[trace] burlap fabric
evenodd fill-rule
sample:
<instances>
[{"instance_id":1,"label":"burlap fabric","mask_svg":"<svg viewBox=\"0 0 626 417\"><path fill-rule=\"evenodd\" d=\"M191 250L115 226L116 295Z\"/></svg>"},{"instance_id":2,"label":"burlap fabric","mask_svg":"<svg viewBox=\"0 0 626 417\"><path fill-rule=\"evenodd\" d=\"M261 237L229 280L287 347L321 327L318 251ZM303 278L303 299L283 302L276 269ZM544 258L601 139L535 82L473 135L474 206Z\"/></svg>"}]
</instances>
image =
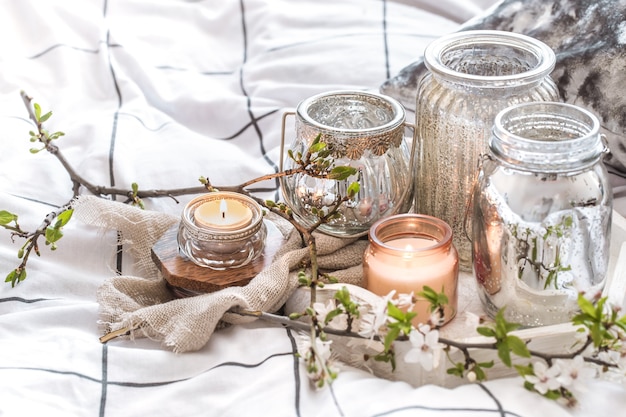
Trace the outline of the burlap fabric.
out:
<instances>
[{"instance_id":1,"label":"burlap fabric","mask_svg":"<svg viewBox=\"0 0 626 417\"><path fill-rule=\"evenodd\" d=\"M130 330L130 337L148 337L159 341L165 346L176 352L196 351L204 346L220 323L243 323L256 319L227 312L234 307L276 313L298 286L297 274L303 261L309 260L309 249L303 245L301 237L289 223L277 216L268 215L266 221L272 221L283 234L284 241L273 262L244 287L232 287L213 293L186 298L175 298L151 258L151 247L179 218L167 214L144 210L120 203L91 196L81 196L75 202L75 216L87 224L119 232L124 248L135 258L140 276L115 276L107 279L99 289L97 296L100 305L101 323L106 333L126 328ZM318 250L318 265L322 268L333 271L332 275L342 282L359 285L362 278L362 258L367 242L363 240L334 238L326 235L315 233Z\"/></svg>"}]
</instances>

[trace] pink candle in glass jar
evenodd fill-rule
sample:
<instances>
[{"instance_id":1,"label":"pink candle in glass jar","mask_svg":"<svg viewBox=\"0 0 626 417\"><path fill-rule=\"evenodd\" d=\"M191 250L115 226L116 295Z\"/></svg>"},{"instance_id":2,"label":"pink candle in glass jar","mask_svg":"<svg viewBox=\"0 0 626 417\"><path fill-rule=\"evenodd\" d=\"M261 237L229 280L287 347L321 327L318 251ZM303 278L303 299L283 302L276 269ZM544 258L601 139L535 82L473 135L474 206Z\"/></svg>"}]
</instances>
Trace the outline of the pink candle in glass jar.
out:
<instances>
[{"instance_id":1,"label":"pink candle in glass jar","mask_svg":"<svg viewBox=\"0 0 626 417\"><path fill-rule=\"evenodd\" d=\"M364 277L366 289L378 295L385 296L394 289L396 294L419 294L425 285L438 292L444 292L448 298L448 304L444 309L444 324L452 319L456 313L457 305L457 286L459 269L458 254L452 242L452 231L449 225L438 218L416 214L401 214L383 218L372 226L369 232L369 244L365 252L364 261ZM414 325L427 322L431 315L431 306L428 301L419 299L413 309L418 314L413 321Z\"/></svg>"}]
</instances>

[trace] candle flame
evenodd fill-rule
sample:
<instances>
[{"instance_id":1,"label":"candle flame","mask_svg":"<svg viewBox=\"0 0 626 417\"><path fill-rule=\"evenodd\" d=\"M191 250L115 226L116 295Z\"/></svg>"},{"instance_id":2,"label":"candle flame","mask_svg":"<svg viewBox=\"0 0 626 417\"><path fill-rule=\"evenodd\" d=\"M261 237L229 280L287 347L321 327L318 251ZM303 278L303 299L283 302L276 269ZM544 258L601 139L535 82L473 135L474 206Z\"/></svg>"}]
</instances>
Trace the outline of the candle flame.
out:
<instances>
[{"instance_id":1,"label":"candle flame","mask_svg":"<svg viewBox=\"0 0 626 417\"><path fill-rule=\"evenodd\" d=\"M227 210L227 204L225 200L223 198L220 203L220 211L222 219L225 219L225 217Z\"/></svg>"}]
</instances>

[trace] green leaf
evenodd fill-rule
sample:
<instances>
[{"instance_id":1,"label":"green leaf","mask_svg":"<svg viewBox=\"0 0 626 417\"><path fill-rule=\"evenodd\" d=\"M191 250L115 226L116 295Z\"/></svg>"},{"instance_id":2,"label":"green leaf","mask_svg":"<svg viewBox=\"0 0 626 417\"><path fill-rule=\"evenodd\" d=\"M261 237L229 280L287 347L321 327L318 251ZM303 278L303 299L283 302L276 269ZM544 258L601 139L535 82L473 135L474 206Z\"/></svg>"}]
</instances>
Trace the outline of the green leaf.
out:
<instances>
[{"instance_id":1,"label":"green leaf","mask_svg":"<svg viewBox=\"0 0 626 417\"><path fill-rule=\"evenodd\" d=\"M545 397L552 400L556 400L560 398L562 396L560 391L556 390L551 390L542 395Z\"/></svg>"},{"instance_id":2,"label":"green leaf","mask_svg":"<svg viewBox=\"0 0 626 417\"><path fill-rule=\"evenodd\" d=\"M61 131L53 133L49 137L49 139L54 140L58 139L60 137L65 135L64 132L59 132Z\"/></svg>"},{"instance_id":3,"label":"green leaf","mask_svg":"<svg viewBox=\"0 0 626 417\"><path fill-rule=\"evenodd\" d=\"M456 376L462 378L464 373L464 364L461 362L457 362L454 367L450 368L447 369L447 374Z\"/></svg>"},{"instance_id":4,"label":"green leaf","mask_svg":"<svg viewBox=\"0 0 626 417\"><path fill-rule=\"evenodd\" d=\"M57 222L55 227L59 228L64 226L68 223L72 216L74 211L73 209L68 209L61 213L57 216Z\"/></svg>"},{"instance_id":5,"label":"green leaf","mask_svg":"<svg viewBox=\"0 0 626 417\"><path fill-rule=\"evenodd\" d=\"M521 357L530 357L530 353L527 346L522 339L516 336L510 335L507 338L507 342L512 352L517 355Z\"/></svg>"},{"instance_id":6,"label":"green leaf","mask_svg":"<svg viewBox=\"0 0 626 417\"><path fill-rule=\"evenodd\" d=\"M488 337L495 337L496 335L496 333L494 329L487 327L477 327L476 330L479 334Z\"/></svg>"},{"instance_id":7,"label":"green leaf","mask_svg":"<svg viewBox=\"0 0 626 417\"><path fill-rule=\"evenodd\" d=\"M17 279L17 274L16 270L13 270L6 276L5 281L6 282L11 282L13 286L14 284Z\"/></svg>"},{"instance_id":8,"label":"green leaf","mask_svg":"<svg viewBox=\"0 0 626 417\"><path fill-rule=\"evenodd\" d=\"M577 302L582 312L588 315L593 318L596 318L596 310L594 306L589 300L585 298L583 294L579 294Z\"/></svg>"},{"instance_id":9,"label":"green leaf","mask_svg":"<svg viewBox=\"0 0 626 417\"><path fill-rule=\"evenodd\" d=\"M347 190L347 193L348 197L352 198L358 194L360 190L360 184L357 182L352 182L349 186Z\"/></svg>"},{"instance_id":10,"label":"green leaf","mask_svg":"<svg viewBox=\"0 0 626 417\"><path fill-rule=\"evenodd\" d=\"M52 114L52 112L48 112L39 118L38 119L40 123L42 123L48 120Z\"/></svg>"},{"instance_id":11,"label":"green leaf","mask_svg":"<svg viewBox=\"0 0 626 417\"><path fill-rule=\"evenodd\" d=\"M474 371L476 375L476 379L479 381L485 381L487 377L486 378L486 374L480 365L476 365L473 370Z\"/></svg>"},{"instance_id":12,"label":"green leaf","mask_svg":"<svg viewBox=\"0 0 626 417\"><path fill-rule=\"evenodd\" d=\"M534 375L534 371L532 365L528 364L529 365L514 365L514 367L517 371L519 375L523 377L529 375Z\"/></svg>"},{"instance_id":13,"label":"green leaf","mask_svg":"<svg viewBox=\"0 0 626 417\"><path fill-rule=\"evenodd\" d=\"M387 351L389 350L393 342L396 340L400 333L400 328L398 327L392 327L394 328L390 328L384 340L384 350Z\"/></svg>"},{"instance_id":14,"label":"green leaf","mask_svg":"<svg viewBox=\"0 0 626 417\"><path fill-rule=\"evenodd\" d=\"M346 180L351 176L356 174L357 172L356 168L348 166L337 166L332 169L328 175L329 179L338 180Z\"/></svg>"},{"instance_id":15,"label":"green leaf","mask_svg":"<svg viewBox=\"0 0 626 417\"><path fill-rule=\"evenodd\" d=\"M62 232L59 228L49 227L48 226L45 233L46 243L54 243L56 242L63 237L63 233Z\"/></svg>"},{"instance_id":16,"label":"green leaf","mask_svg":"<svg viewBox=\"0 0 626 417\"><path fill-rule=\"evenodd\" d=\"M318 153L326 148L326 144L322 142L312 144L309 148L309 152L312 154Z\"/></svg>"},{"instance_id":17,"label":"green leaf","mask_svg":"<svg viewBox=\"0 0 626 417\"><path fill-rule=\"evenodd\" d=\"M324 324L328 324L329 323L336 317L343 313L343 310L339 308L337 308L329 312L325 318Z\"/></svg>"},{"instance_id":18,"label":"green leaf","mask_svg":"<svg viewBox=\"0 0 626 417\"><path fill-rule=\"evenodd\" d=\"M38 103L34 103L34 112L35 118L38 122L40 120L41 114L41 108L39 104Z\"/></svg>"},{"instance_id":19,"label":"green leaf","mask_svg":"<svg viewBox=\"0 0 626 417\"><path fill-rule=\"evenodd\" d=\"M395 319L399 321L404 321L406 316L406 314L400 309L392 303L389 301L387 304L387 312L388 316Z\"/></svg>"},{"instance_id":20,"label":"green leaf","mask_svg":"<svg viewBox=\"0 0 626 417\"><path fill-rule=\"evenodd\" d=\"M135 182L134 181L131 185L132 191L134 195L136 195L138 191L138 187L139 188L137 183Z\"/></svg>"},{"instance_id":21,"label":"green leaf","mask_svg":"<svg viewBox=\"0 0 626 417\"><path fill-rule=\"evenodd\" d=\"M17 221L18 216L5 210L1 210L0 213L0 225L6 225L13 221Z\"/></svg>"},{"instance_id":22,"label":"green leaf","mask_svg":"<svg viewBox=\"0 0 626 417\"><path fill-rule=\"evenodd\" d=\"M497 343L498 358L499 357L505 366L509 367L513 366L512 365L510 351L508 344L506 341L501 341Z\"/></svg>"},{"instance_id":23,"label":"green leaf","mask_svg":"<svg viewBox=\"0 0 626 417\"><path fill-rule=\"evenodd\" d=\"M295 312L290 314L288 316L290 320L296 320L302 317L303 315L300 313Z\"/></svg>"}]
</instances>

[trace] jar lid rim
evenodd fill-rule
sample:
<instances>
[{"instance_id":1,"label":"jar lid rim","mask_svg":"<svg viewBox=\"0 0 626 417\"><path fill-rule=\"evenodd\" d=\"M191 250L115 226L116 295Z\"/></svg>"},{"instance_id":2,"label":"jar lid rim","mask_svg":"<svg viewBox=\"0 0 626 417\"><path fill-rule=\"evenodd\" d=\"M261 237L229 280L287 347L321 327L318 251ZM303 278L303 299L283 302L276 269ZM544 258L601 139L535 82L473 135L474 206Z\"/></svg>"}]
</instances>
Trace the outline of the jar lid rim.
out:
<instances>
[{"instance_id":1,"label":"jar lid rim","mask_svg":"<svg viewBox=\"0 0 626 417\"><path fill-rule=\"evenodd\" d=\"M524 170L560 173L585 168L596 163L607 149L600 133L600 123L598 118L588 110L572 104L559 102L528 102L511 106L500 111L495 117L489 147L492 155L507 165ZM507 124L507 120L519 127L527 126L528 130L532 130L536 127L560 127L569 126L575 134L561 139L552 141L526 137L511 130ZM546 155L550 155L549 164L546 159ZM538 122L536 126L532 121Z\"/></svg>"},{"instance_id":2,"label":"jar lid rim","mask_svg":"<svg viewBox=\"0 0 626 417\"><path fill-rule=\"evenodd\" d=\"M406 113L403 106L395 99L389 96L374 92L370 92L355 90L334 90L311 96L301 101L298 105L296 111L298 115L309 124L327 132L357 133L361 134L375 132L393 130L403 125L406 117ZM392 110L393 116L391 120L384 124L368 128L351 128L337 127L326 125L315 120L311 117L308 111L311 105L324 99L334 97L343 97L348 97L352 96L357 97L359 96L382 101L389 105Z\"/></svg>"},{"instance_id":3,"label":"jar lid rim","mask_svg":"<svg viewBox=\"0 0 626 417\"><path fill-rule=\"evenodd\" d=\"M442 233L441 237L437 238L435 243L430 246L422 248L414 248L403 251L415 254L423 254L425 255L439 251L443 248L452 245L452 239L453 233L450 225L441 219L428 215L413 213L403 213L382 218L375 222L371 227L369 233L369 240L380 248L386 251L395 253L400 251L399 249L386 243L388 240L381 239L378 235L379 229L386 227L395 222L417 222L419 221L427 223L439 229ZM425 236L426 234L413 231L409 227L402 230L402 237L415 236ZM401 235L394 235L393 237L397 238Z\"/></svg>"},{"instance_id":4,"label":"jar lid rim","mask_svg":"<svg viewBox=\"0 0 626 417\"><path fill-rule=\"evenodd\" d=\"M547 44L533 37L517 33L498 30L466 30L445 35L430 43L426 48L424 54L424 62L426 66L432 73L446 76L451 79L461 80L467 82L489 82L491 87L507 87L509 83L523 81L531 82L541 79L549 75L555 67L556 61L556 56L554 52ZM457 46L469 42L473 43L507 45L532 52L538 59L538 65L531 69L517 74L487 76L482 75L463 73L454 70L443 64L441 58L444 53Z\"/></svg>"}]
</instances>

